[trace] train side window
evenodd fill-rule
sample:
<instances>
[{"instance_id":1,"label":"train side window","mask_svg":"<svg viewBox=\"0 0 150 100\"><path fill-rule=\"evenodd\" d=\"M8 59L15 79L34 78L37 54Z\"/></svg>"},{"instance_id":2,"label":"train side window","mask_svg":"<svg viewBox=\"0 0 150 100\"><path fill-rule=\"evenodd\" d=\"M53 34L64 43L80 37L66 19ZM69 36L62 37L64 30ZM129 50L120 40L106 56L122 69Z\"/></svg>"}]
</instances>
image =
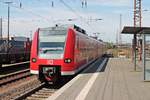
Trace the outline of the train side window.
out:
<instances>
[{"instance_id":1,"label":"train side window","mask_svg":"<svg viewBox=\"0 0 150 100\"><path fill-rule=\"evenodd\" d=\"M76 48L79 49L79 37L77 35L76 42Z\"/></svg>"}]
</instances>

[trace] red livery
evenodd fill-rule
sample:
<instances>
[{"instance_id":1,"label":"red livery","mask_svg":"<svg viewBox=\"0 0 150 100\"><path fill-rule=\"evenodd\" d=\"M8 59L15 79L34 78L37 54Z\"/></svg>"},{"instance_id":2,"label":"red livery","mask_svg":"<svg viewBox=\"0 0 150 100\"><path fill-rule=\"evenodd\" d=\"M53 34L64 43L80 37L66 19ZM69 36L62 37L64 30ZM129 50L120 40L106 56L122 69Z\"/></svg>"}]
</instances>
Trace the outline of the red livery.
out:
<instances>
[{"instance_id":1,"label":"red livery","mask_svg":"<svg viewBox=\"0 0 150 100\"><path fill-rule=\"evenodd\" d=\"M36 74L38 74L40 80L43 81L50 81L54 82L60 78L60 76L73 75L77 73L81 70L86 67L86 65L93 61L99 57L102 56L104 50L103 49L103 42L97 40L88 36L84 30L79 27L75 25L68 25L60 26L56 25L55 27L44 28L40 28L35 32L34 37L32 43L31 51L30 64L30 69L31 73Z\"/></svg>"}]
</instances>

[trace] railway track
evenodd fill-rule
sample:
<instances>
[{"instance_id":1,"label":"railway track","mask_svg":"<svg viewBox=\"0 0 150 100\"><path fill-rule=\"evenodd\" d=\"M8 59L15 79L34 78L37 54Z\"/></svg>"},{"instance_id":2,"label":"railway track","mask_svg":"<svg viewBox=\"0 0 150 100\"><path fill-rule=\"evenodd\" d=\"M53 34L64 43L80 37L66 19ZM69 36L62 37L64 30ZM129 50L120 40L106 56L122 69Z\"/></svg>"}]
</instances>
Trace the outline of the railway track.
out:
<instances>
[{"instance_id":1,"label":"railway track","mask_svg":"<svg viewBox=\"0 0 150 100\"><path fill-rule=\"evenodd\" d=\"M10 82L5 85L1 86L0 89L0 100L8 100L13 99L13 98L18 96L18 95L22 94L31 89L41 83L38 81L36 76L34 74L33 76L25 77L16 81Z\"/></svg>"},{"instance_id":2,"label":"railway track","mask_svg":"<svg viewBox=\"0 0 150 100\"><path fill-rule=\"evenodd\" d=\"M46 87L46 85L38 81L37 77L36 75L32 75L31 76L30 71L31 70L27 69L25 70L24 70L6 75L2 77L0 77L0 100L4 100L15 99L19 98L18 100L22 100L20 98L21 98L30 94L34 92L34 91L38 91L38 92L38 96L40 94L45 96L42 97L46 97L47 94L47 97L51 95L51 94L55 92L56 89L52 89L48 87ZM28 98L28 99L32 97L33 98L32 96ZM41 90L39 91L37 90ZM48 92L49 90L49 94ZM36 95L35 93L34 95Z\"/></svg>"},{"instance_id":3,"label":"railway track","mask_svg":"<svg viewBox=\"0 0 150 100\"><path fill-rule=\"evenodd\" d=\"M73 78L68 78L65 80L61 81L54 85L51 84L41 83L37 85L34 85L32 88L30 85L30 89L29 89L23 93L19 95L12 99L19 100L40 100L48 98L50 96L63 86Z\"/></svg>"},{"instance_id":4,"label":"railway track","mask_svg":"<svg viewBox=\"0 0 150 100\"><path fill-rule=\"evenodd\" d=\"M59 89L54 89L54 88L44 83L42 83L40 84L34 88L30 89L32 90L27 91L23 94L19 96L14 98L16 100L24 100L22 99L27 100L40 100L45 99L52 95L52 94L58 90Z\"/></svg>"},{"instance_id":5,"label":"railway track","mask_svg":"<svg viewBox=\"0 0 150 100\"><path fill-rule=\"evenodd\" d=\"M0 77L0 87L9 83L12 83L14 81L27 77L31 76L30 71L29 69L24 69L26 70L23 70L9 74L2 77Z\"/></svg>"},{"instance_id":6,"label":"railway track","mask_svg":"<svg viewBox=\"0 0 150 100\"><path fill-rule=\"evenodd\" d=\"M39 92L37 93L43 95L41 94L48 93L44 95L47 96L45 95L50 96L50 94L54 93L55 89L51 89L45 86L43 83L39 82L36 76L37 75L34 75L30 74L30 70L28 69L24 69L16 72L12 72L8 74L1 75L0 80L0 100L6 100L15 99L19 98L25 94L31 93L32 91L34 92L35 90ZM15 65L17 64L13 64L10 66L6 66L0 69L1 72L9 70L11 70L15 71L15 68L20 68L19 64ZM21 63L21 67L28 65L28 63ZM38 91L39 89L41 91ZM48 92L49 89L49 94Z\"/></svg>"},{"instance_id":7,"label":"railway track","mask_svg":"<svg viewBox=\"0 0 150 100\"><path fill-rule=\"evenodd\" d=\"M0 76L5 76L5 75L19 71L24 70L29 68L29 61L25 62L17 63L4 65L1 67L0 68Z\"/></svg>"},{"instance_id":8,"label":"railway track","mask_svg":"<svg viewBox=\"0 0 150 100\"><path fill-rule=\"evenodd\" d=\"M17 95L21 93L23 92L21 91L26 91L27 88L28 90L28 86L29 87L36 84L37 83L38 83L37 77L35 75L31 75L30 72L29 68L27 69L23 69L19 71L14 72L4 75L0 77L0 100L8 100ZM20 66L19 66L20 64L16 64L18 65L11 65L13 66L8 67L5 67L5 71L4 69L5 72L6 68L8 68L9 71L10 67L12 67L13 70L14 68L13 69L14 66L19 68ZM21 66L22 67L27 65L27 63L23 64L21 64ZM3 71L3 69L0 70Z\"/></svg>"}]
</instances>

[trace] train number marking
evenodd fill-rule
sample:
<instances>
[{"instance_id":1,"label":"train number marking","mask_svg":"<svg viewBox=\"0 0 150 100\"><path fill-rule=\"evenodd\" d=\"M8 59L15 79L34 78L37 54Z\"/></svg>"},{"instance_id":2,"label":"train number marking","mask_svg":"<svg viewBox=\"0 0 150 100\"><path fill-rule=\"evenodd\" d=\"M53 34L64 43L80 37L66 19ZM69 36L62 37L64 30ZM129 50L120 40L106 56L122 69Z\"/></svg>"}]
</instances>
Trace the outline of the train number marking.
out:
<instances>
[{"instance_id":1,"label":"train number marking","mask_svg":"<svg viewBox=\"0 0 150 100\"><path fill-rule=\"evenodd\" d=\"M47 64L53 64L53 60L49 60L48 59Z\"/></svg>"}]
</instances>

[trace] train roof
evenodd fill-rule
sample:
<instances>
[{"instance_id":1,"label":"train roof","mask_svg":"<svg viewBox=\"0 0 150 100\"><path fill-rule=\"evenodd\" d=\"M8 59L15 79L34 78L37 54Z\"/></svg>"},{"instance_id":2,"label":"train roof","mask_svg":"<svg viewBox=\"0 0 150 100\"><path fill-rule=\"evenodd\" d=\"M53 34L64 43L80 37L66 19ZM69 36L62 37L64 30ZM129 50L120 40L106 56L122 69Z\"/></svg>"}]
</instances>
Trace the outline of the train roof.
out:
<instances>
[{"instance_id":1,"label":"train roof","mask_svg":"<svg viewBox=\"0 0 150 100\"><path fill-rule=\"evenodd\" d=\"M78 26L74 24L69 24L71 25L65 25L72 28L79 32L84 33L82 34L86 34L86 31Z\"/></svg>"},{"instance_id":2,"label":"train roof","mask_svg":"<svg viewBox=\"0 0 150 100\"><path fill-rule=\"evenodd\" d=\"M54 27L40 28L38 29L43 30L60 30L64 31L68 29L66 28L70 28L69 27L79 32L88 36L88 37L100 42L104 42L101 40L96 39L98 38L94 38L92 37L87 35L85 30L74 24L68 24L60 25L56 24ZM63 34L63 33L62 32L62 34Z\"/></svg>"},{"instance_id":3,"label":"train roof","mask_svg":"<svg viewBox=\"0 0 150 100\"><path fill-rule=\"evenodd\" d=\"M40 28L38 29L43 30L67 30L68 27L70 27L74 29L79 32L84 33L82 34L86 34L86 31L78 26L73 24L60 25L56 24L54 27Z\"/></svg>"},{"instance_id":4,"label":"train roof","mask_svg":"<svg viewBox=\"0 0 150 100\"><path fill-rule=\"evenodd\" d=\"M86 31L78 26L74 24L68 24L60 25L56 24L54 27L40 28L40 30L67 30L68 26L69 27L79 32L88 36L86 33ZM100 42L104 42L102 40L95 38L97 37L89 36L91 38ZM62 32L62 34L63 34L63 33Z\"/></svg>"}]
</instances>

